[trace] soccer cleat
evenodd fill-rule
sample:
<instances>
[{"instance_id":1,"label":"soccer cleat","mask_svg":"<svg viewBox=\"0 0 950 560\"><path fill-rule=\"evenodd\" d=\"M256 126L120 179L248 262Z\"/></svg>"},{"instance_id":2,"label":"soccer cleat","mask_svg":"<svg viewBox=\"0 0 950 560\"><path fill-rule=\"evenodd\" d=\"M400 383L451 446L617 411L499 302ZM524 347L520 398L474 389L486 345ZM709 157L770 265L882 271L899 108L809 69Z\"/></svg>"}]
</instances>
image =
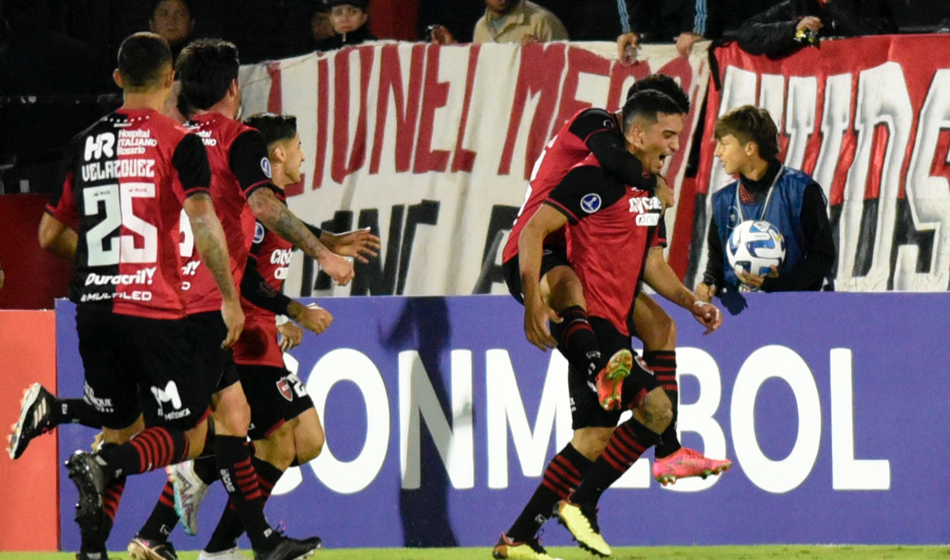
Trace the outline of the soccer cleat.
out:
<instances>
[{"instance_id":1,"label":"soccer cleat","mask_svg":"<svg viewBox=\"0 0 950 560\"><path fill-rule=\"evenodd\" d=\"M198 510L210 487L194 472L194 461L187 461L182 463L166 467L168 478L173 483L175 508L176 512L179 516L179 523L188 535L193 536L197 534Z\"/></svg>"},{"instance_id":2,"label":"soccer cleat","mask_svg":"<svg viewBox=\"0 0 950 560\"><path fill-rule=\"evenodd\" d=\"M9 437L9 452L11 459L18 459L23 453L32 439L52 429L51 422L52 408L55 404L55 397L39 383L35 383L25 391L21 404L20 416Z\"/></svg>"},{"instance_id":3,"label":"soccer cleat","mask_svg":"<svg viewBox=\"0 0 950 560\"><path fill-rule=\"evenodd\" d=\"M76 451L66 463L69 478L73 481L77 488L79 496L79 501L76 505L76 513L75 520L79 526L83 542L102 542L102 532L106 515L103 509L103 502L102 497L105 486L105 475L93 454L80 451Z\"/></svg>"},{"instance_id":4,"label":"soccer cleat","mask_svg":"<svg viewBox=\"0 0 950 560\"><path fill-rule=\"evenodd\" d=\"M510 540L507 535L503 533L499 539L492 552L492 557L499 560L506 559L550 560L556 560L550 556L541 544L539 539L533 539L523 542L515 542Z\"/></svg>"},{"instance_id":5,"label":"soccer cleat","mask_svg":"<svg viewBox=\"0 0 950 560\"><path fill-rule=\"evenodd\" d=\"M698 476L704 479L710 475L717 475L728 470L732 465L731 460L717 460L708 458L699 452L682 446L678 451L662 459L655 459L653 466L653 477L664 486L675 483L677 479Z\"/></svg>"},{"instance_id":6,"label":"soccer cleat","mask_svg":"<svg viewBox=\"0 0 950 560\"><path fill-rule=\"evenodd\" d=\"M595 381L600 405L606 410L613 410L621 407L621 396L623 380L629 375L633 367L633 356L630 350L624 349L612 355L607 364L598 374Z\"/></svg>"},{"instance_id":7,"label":"soccer cleat","mask_svg":"<svg viewBox=\"0 0 950 560\"><path fill-rule=\"evenodd\" d=\"M172 543L154 541L136 536L128 545L127 550L133 560L178 560L178 556Z\"/></svg>"},{"instance_id":8,"label":"soccer cleat","mask_svg":"<svg viewBox=\"0 0 950 560\"><path fill-rule=\"evenodd\" d=\"M592 504L577 505L563 499L557 506L557 514L559 522L567 528L581 547L597 555L604 557L610 556L612 552L610 547L602 537L597 520L597 508Z\"/></svg>"},{"instance_id":9,"label":"soccer cleat","mask_svg":"<svg viewBox=\"0 0 950 560\"><path fill-rule=\"evenodd\" d=\"M239 548L235 547L230 549L218 552L207 552L203 550L198 554L198 560L250 560L247 556L239 552Z\"/></svg>"},{"instance_id":10,"label":"soccer cleat","mask_svg":"<svg viewBox=\"0 0 950 560\"><path fill-rule=\"evenodd\" d=\"M313 537L305 539L294 539L282 536L275 547L267 551L254 551L254 556L255 560L299 560L310 556L323 545L320 537Z\"/></svg>"}]
</instances>

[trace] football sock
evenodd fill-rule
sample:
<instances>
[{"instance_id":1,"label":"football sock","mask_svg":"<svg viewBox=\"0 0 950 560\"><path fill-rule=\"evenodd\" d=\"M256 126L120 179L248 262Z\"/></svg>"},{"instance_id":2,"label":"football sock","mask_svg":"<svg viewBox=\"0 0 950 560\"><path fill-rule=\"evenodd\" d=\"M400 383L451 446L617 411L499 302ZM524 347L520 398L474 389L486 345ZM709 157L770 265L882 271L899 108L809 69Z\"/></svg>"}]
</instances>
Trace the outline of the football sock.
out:
<instances>
[{"instance_id":1,"label":"football sock","mask_svg":"<svg viewBox=\"0 0 950 560\"><path fill-rule=\"evenodd\" d=\"M106 485L103 495L103 511L105 515L101 532L101 540L103 544L107 541L112 529L117 510L125 487L126 477L123 476L114 480Z\"/></svg>"},{"instance_id":2,"label":"football sock","mask_svg":"<svg viewBox=\"0 0 950 560\"><path fill-rule=\"evenodd\" d=\"M644 359L654 372L656 378L668 396L672 404L673 417L669 425L662 435L655 448L655 457L661 459L673 454L681 448L677 432L678 394L678 384L676 376L676 353L674 349L670 351L644 351Z\"/></svg>"},{"instance_id":3,"label":"football sock","mask_svg":"<svg viewBox=\"0 0 950 560\"><path fill-rule=\"evenodd\" d=\"M211 553L219 552L233 548L238 539L244 532L244 528L234 506L229 502L222 515L204 551ZM256 471L261 494L262 503L266 503L273 489L284 472L273 465L256 457L251 460Z\"/></svg>"},{"instance_id":4,"label":"football sock","mask_svg":"<svg viewBox=\"0 0 950 560\"><path fill-rule=\"evenodd\" d=\"M158 502L147 520L136 536L155 542L165 543L178 521L179 517L175 510L174 503L174 493L173 484L167 480Z\"/></svg>"},{"instance_id":5,"label":"football sock","mask_svg":"<svg viewBox=\"0 0 950 560\"><path fill-rule=\"evenodd\" d=\"M206 485L210 485L219 479L219 474L217 469L215 456L213 454L200 456L194 460L193 464L194 472Z\"/></svg>"},{"instance_id":6,"label":"football sock","mask_svg":"<svg viewBox=\"0 0 950 560\"><path fill-rule=\"evenodd\" d=\"M77 423L81 425L98 429L102 427L101 417L92 405L86 403L84 399L57 399L51 410L50 420L51 428L62 424L71 423Z\"/></svg>"},{"instance_id":7,"label":"football sock","mask_svg":"<svg viewBox=\"0 0 950 560\"><path fill-rule=\"evenodd\" d=\"M263 513L263 501L257 474L254 468L245 438L232 436L223 436L219 434L215 439L215 459L220 478L229 496L229 502L234 508L248 536L255 551L269 550L275 546L279 535L271 529Z\"/></svg>"},{"instance_id":8,"label":"football sock","mask_svg":"<svg viewBox=\"0 0 950 560\"><path fill-rule=\"evenodd\" d=\"M508 538L515 542L524 542L533 538L544 523L552 516L556 504L570 495L589 471L593 464L569 443L549 463L544 473L542 481L521 513L507 533Z\"/></svg>"},{"instance_id":9,"label":"football sock","mask_svg":"<svg viewBox=\"0 0 950 560\"><path fill-rule=\"evenodd\" d=\"M152 427L144 430L132 438L129 442L119 445L105 445L96 455L108 482L125 475L139 474L180 462L187 456L189 449L189 442L184 432L170 428L160 427Z\"/></svg>"},{"instance_id":10,"label":"football sock","mask_svg":"<svg viewBox=\"0 0 950 560\"><path fill-rule=\"evenodd\" d=\"M586 311L579 306L572 306L562 310L558 314L562 319L562 323L551 323L551 334L558 342L558 348L569 362L586 374L588 378L594 378L604 366L596 336L589 322Z\"/></svg>"},{"instance_id":11,"label":"football sock","mask_svg":"<svg viewBox=\"0 0 950 560\"><path fill-rule=\"evenodd\" d=\"M632 418L618 426L612 435L605 450L593 464L586 476L581 481L571 498L571 502L578 504L589 503L597 503L604 491L624 474L639 458L647 449L655 444L660 436Z\"/></svg>"}]
</instances>

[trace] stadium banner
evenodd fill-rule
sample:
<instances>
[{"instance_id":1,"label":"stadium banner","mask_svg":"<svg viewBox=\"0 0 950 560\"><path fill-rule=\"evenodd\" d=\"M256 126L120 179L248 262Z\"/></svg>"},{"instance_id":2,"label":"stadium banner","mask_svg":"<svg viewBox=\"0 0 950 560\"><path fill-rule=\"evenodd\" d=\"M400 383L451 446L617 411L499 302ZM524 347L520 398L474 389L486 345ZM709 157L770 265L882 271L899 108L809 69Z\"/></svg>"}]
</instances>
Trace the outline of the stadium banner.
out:
<instances>
[{"instance_id":1,"label":"stadium banner","mask_svg":"<svg viewBox=\"0 0 950 560\"><path fill-rule=\"evenodd\" d=\"M685 270L688 286L701 279L706 259L706 228L711 213L711 194L731 182L713 153L712 130L717 117L735 107L750 103L767 109L778 125L784 164L807 172L822 186L830 203L830 216L837 248L836 289L840 291L946 291L950 285L950 88L950 37L939 35L908 35L823 40L818 48L804 48L792 56L775 60L747 55L735 43L713 50L719 68L710 87L701 161L694 192L682 192L676 219L678 226L669 259L677 270Z\"/></svg>"},{"instance_id":2,"label":"stadium banner","mask_svg":"<svg viewBox=\"0 0 950 560\"><path fill-rule=\"evenodd\" d=\"M666 307L679 325L680 427L685 445L735 461L733 469L717 478L682 480L664 489L651 478L651 451L601 501L600 523L608 543L619 545L654 545L790 543L938 544L950 542L946 514L950 485L942 474L950 460L950 426L944 416L950 389L944 373L950 364L944 316L932 310L950 307L950 294L749 294L738 302L720 330L708 337L683 309ZM284 475L266 509L271 522L286 524L289 535L321 535L326 547L489 546L509 527L539 482L546 463L572 437L565 362L558 353L543 353L527 343L522 332L523 309L508 296L331 298L315 300L335 315L334 325L318 338L309 333L287 361L306 386L326 427L327 443L320 458ZM164 485L163 471L130 478L109 547L122 550L148 516ZM62 395L83 394L72 304L58 306L59 387ZM203 548L224 504L223 488L213 488L199 515L200 537L187 539L179 529L172 538L179 549ZM64 550L78 547L78 529L72 520L76 491L60 465L60 515ZM89 447L94 431L74 426L59 427L60 463L75 449ZM550 522L544 537L547 544L570 544L565 530Z\"/></svg>"},{"instance_id":3,"label":"stadium banner","mask_svg":"<svg viewBox=\"0 0 950 560\"><path fill-rule=\"evenodd\" d=\"M306 158L302 183L288 188L290 208L307 221L338 231L368 226L381 237L383 249L378 261L356 265L356 281L349 287L337 287L315 269L313 260L300 258L290 268L286 289L293 295L463 295L475 293L506 293L499 260L508 232L524 200L532 168L548 140L574 113L593 106L613 111L621 107L628 87L637 79L658 71L675 77L693 100L679 151L668 165L667 176L681 179L708 81L707 42L698 44L689 58L679 57L673 45L643 46L638 64L627 66L618 62L615 43L552 43L527 45L499 44L442 46L429 44L381 43L242 68L241 79L244 93L243 116L266 110L295 114Z\"/></svg>"},{"instance_id":4,"label":"stadium banner","mask_svg":"<svg viewBox=\"0 0 950 560\"><path fill-rule=\"evenodd\" d=\"M59 547L59 521L58 492L55 483L59 466L55 437L46 437L36 441L18 460L11 460L5 448L0 454L0 494L3 506L0 510L0 551L56 551ZM57 387L56 316L52 310L0 310L0 422L5 431L17 422L24 392L32 383L39 382L55 393Z\"/></svg>"}]
</instances>

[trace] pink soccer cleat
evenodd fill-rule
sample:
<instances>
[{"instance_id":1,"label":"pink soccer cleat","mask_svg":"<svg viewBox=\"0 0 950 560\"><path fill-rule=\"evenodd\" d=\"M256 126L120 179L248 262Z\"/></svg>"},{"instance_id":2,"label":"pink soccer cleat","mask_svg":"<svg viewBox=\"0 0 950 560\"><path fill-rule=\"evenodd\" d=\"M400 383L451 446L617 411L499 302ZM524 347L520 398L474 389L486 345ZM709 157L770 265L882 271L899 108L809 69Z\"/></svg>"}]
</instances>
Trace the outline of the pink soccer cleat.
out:
<instances>
[{"instance_id":1,"label":"pink soccer cleat","mask_svg":"<svg viewBox=\"0 0 950 560\"><path fill-rule=\"evenodd\" d=\"M705 457L702 453L682 446L678 451L664 458L655 460L653 466L653 477L664 486L675 483L677 479L698 476L704 479L710 475L717 475L728 470L733 465L729 459L718 460Z\"/></svg>"}]
</instances>

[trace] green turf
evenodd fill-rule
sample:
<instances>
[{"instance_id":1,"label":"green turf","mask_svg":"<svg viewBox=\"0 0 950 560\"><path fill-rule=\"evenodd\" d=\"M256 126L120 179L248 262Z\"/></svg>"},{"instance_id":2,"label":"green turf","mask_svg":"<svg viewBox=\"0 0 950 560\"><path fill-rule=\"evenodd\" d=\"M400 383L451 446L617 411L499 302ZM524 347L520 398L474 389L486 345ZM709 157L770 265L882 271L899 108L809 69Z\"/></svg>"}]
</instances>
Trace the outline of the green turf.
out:
<instances>
[{"instance_id":1,"label":"green turf","mask_svg":"<svg viewBox=\"0 0 950 560\"><path fill-rule=\"evenodd\" d=\"M673 547L631 547L615 548L611 557L620 560L763 560L786 559L813 560L950 560L950 547L922 546L818 546L778 545L771 546ZM322 550L314 556L312 560L487 560L491 559L490 548L428 549L354 549ZM74 555L63 553L26 553L0 552L0 560L62 560L73 559ZM567 560L595 560L595 557L577 548L552 547L548 550L553 556ZM197 552L180 552L180 560L197 560ZM124 552L109 553L111 559L126 560L129 556Z\"/></svg>"}]
</instances>

